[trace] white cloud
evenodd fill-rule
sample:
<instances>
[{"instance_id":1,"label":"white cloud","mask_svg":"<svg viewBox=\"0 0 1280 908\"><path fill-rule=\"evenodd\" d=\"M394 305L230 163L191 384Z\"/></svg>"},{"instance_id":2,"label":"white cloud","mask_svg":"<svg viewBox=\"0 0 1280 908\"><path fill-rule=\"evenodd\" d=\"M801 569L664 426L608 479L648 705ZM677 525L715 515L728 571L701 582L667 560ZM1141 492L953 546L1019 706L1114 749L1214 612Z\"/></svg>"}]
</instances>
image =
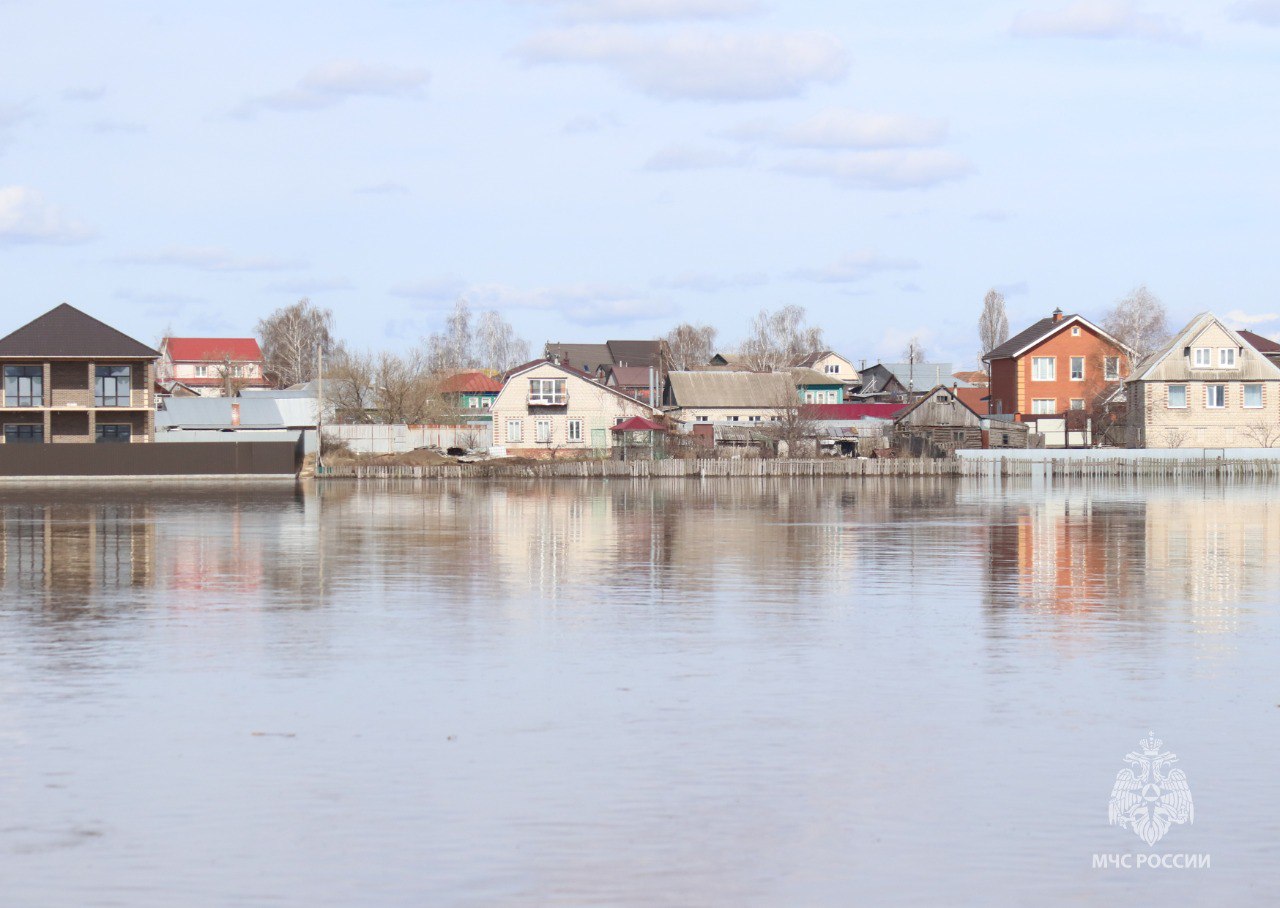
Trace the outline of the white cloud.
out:
<instances>
[{"instance_id":1,"label":"white cloud","mask_svg":"<svg viewBox=\"0 0 1280 908\"><path fill-rule=\"evenodd\" d=\"M834 83L845 76L850 64L843 46L832 36L818 33L787 33L773 32L731 33L691 30L657 34L644 30L610 27L582 26L552 30L534 35L517 50L517 56L528 65L547 64L582 64L603 66L640 90L658 98L727 101L763 100L799 96L813 83Z\"/></svg>"},{"instance_id":2,"label":"white cloud","mask_svg":"<svg viewBox=\"0 0 1280 908\"><path fill-rule=\"evenodd\" d=\"M782 126L773 121L756 121L740 125L726 134L730 137L745 141L759 141L787 147L822 149L879 149L938 146L947 138L947 124L944 120L889 114L872 114L845 108L831 108L793 125Z\"/></svg>"},{"instance_id":3,"label":"white cloud","mask_svg":"<svg viewBox=\"0 0 1280 908\"><path fill-rule=\"evenodd\" d=\"M760 11L760 5L752 0L541 0L544 4L556 7L561 19L576 22L616 22L647 23L677 20L722 20L742 17Z\"/></svg>"},{"instance_id":4,"label":"white cloud","mask_svg":"<svg viewBox=\"0 0 1280 908\"><path fill-rule=\"evenodd\" d=\"M1095 39L1135 39L1173 43L1194 43L1199 37L1188 31L1176 20L1162 14L1147 12L1128 0L1078 0L1055 10L1025 12L1017 16L1011 29L1015 35L1026 37L1061 37Z\"/></svg>"},{"instance_id":5,"label":"white cloud","mask_svg":"<svg viewBox=\"0 0 1280 908\"><path fill-rule=\"evenodd\" d=\"M304 266L302 262L262 257L239 257L222 247L171 247L158 252L131 255L116 259L122 263L184 267L207 272L263 272L287 270Z\"/></svg>"},{"instance_id":6,"label":"white cloud","mask_svg":"<svg viewBox=\"0 0 1280 908\"><path fill-rule=\"evenodd\" d=\"M417 300L429 305L443 306L461 297L467 299L473 307L503 311L522 309L557 312L585 325L620 324L669 316L675 310L668 301L651 299L646 294L624 287L588 283L526 288L497 283L468 283L453 277L444 277L393 286L389 292L394 296Z\"/></svg>"},{"instance_id":7,"label":"white cloud","mask_svg":"<svg viewBox=\"0 0 1280 908\"><path fill-rule=\"evenodd\" d=\"M675 313L675 307L668 301L639 297L603 298L597 296L576 304L570 304L564 312L569 318L582 324L592 326L609 324L618 325L669 317Z\"/></svg>"},{"instance_id":8,"label":"white cloud","mask_svg":"<svg viewBox=\"0 0 1280 908\"><path fill-rule=\"evenodd\" d=\"M82 223L70 219L35 190L28 187L14 185L0 187L0 245L13 244L71 244L85 241L93 237L93 231Z\"/></svg>"},{"instance_id":9,"label":"white cloud","mask_svg":"<svg viewBox=\"0 0 1280 908\"><path fill-rule=\"evenodd\" d=\"M62 92L62 98L67 101L86 102L90 102L100 100L105 96L106 91L105 87L99 86L95 87L84 87L69 89Z\"/></svg>"},{"instance_id":10,"label":"white cloud","mask_svg":"<svg viewBox=\"0 0 1280 908\"><path fill-rule=\"evenodd\" d=\"M1232 18L1241 21L1252 22L1263 25L1280 27L1280 0L1246 0L1233 4L1230 10Z\"/></svg>"},{"instance_id":11,"label":"white cloud","mask_svg":"<svg viewBox=\"0 0 1280 908\"><path fill-rule=\"evenodd\" d=\"M890 272L912 271L920 268L919 263L911 259L889 257L870 250L862 250L850 254L824 267L799 269L790 273L789 277L794 279L824 283L847 283L861 281L879 273Z\"/></svg>"},{"instance_id":12,"label":"white cloud","mask_svg":"<svg viewBox=\"0 0 1280 908\"><path fill-rule=\"evenodd\" d=\"M656 172L702 170L738 167L747 163L749 155L739 152L731 152L719 149L681 145L673 145L660 150L651 156L643 166L643 170Z\"/></svg>"},{"instance_id":13,"label":"white cloud","mask_svg":"<svg viewBox=\"0 0 1280 908\"><path fill-rule=\"evenodd\" d=\"M926 188L962 179L974 171L972 164L961 156L942 150L919 151L881 151L847 154L833 157L798 159L783 163L778 169L783 172L804 176L827 178L844 187L892 190Z\"/></svg>"},{"instance_id":14,"label":"white cloud","mask_svg":"<svg viewBox=\"0 0 1280 908\"><path fill-rule=\"evenodd\" d=\"M370 65L352 61L338 61L319 66L308 73L292 88L248 99L233 112L235 116L250 117L261 111L303 111L330 108L352 97L413 98L421 96L430 76L426 69Z\"/></svg>"},{"instance_id":15,"label":"white cloud","mask_svg":"<svg viewBox=\"0 0 1280 908\"><path fill-rule=\"evenodd\" d=\"M1249 326L1259 325L1275 321L1280 318L1280 314L1270 313L1258 313L1254 314L1248 313L1240 309L1235 309L1226 314L1227 320L1233 323Z\"/></svg>"},{"instance_id":16,"label":"white cloud","mask_svg":"<svg viewBox=\"0 0 1280 908\"><path fill-rule=\"evenodd\" d=\"M464 293L468 286L467 282L456 276L443 276L423 280L398 284L389 289L390 294L397 297L429 303L451 303Z\"/></svg>"},{"instance_id":17,"label":"white cloud","mask_svg":"<svg viewBox=\"0 0 1280 908\"><path fill-rule=\"evenodd\" d=\"M672 278L655 281L654 286L671 289L684 290L705 293L715 293L727 289L736 289L767 285L770 280L768 275L761 272L745 273L728 276L723 276L710 273L689 271Z\"/></svg>"}]
</instances>

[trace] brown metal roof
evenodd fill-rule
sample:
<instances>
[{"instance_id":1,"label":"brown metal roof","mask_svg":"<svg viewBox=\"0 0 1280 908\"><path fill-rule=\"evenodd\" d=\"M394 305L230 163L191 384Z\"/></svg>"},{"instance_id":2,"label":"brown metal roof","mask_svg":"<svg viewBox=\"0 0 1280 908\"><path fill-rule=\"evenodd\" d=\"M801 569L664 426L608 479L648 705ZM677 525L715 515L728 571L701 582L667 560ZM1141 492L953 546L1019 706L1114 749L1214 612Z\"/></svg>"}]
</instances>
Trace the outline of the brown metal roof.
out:
<instances>
[{"instance_id":1,"label":"brown metal roof","mask_svg":"<svg viewBox=\"0 0 1280 908\"><path fill-rule=\"evenodd\" d=\"M1066 321L1076 317L1072 315L1065 315L1058 319L1047 317L1036 322L1029 327L993 349L987 354L986 359L996 359L1015 355L1026 347L1044 338L1065 326Z\"/></svg>"},{"instance_id":2,"label":"brown metal roof","mask_svg":"<svg viewBox=\"0 0 1280 908\"><path fill-rule=\"evenodd\" d=\"M1259 352L1265 354L1280 353L1280 344L1274 340L1245 329L1240 329L1236 332Z\"/></svg>"},{"instance_id":3,"label":"brown metal roof","mask_svg":"<svg viewBox=\"0 0 1280 908\"><path fill-rule=\"evenodd\" d=\"M6 336L0 339L0 357L67 358L93 357L154 359L160 356L157 351L67 304L63 303Z\"/></svg>"}]
</instances>

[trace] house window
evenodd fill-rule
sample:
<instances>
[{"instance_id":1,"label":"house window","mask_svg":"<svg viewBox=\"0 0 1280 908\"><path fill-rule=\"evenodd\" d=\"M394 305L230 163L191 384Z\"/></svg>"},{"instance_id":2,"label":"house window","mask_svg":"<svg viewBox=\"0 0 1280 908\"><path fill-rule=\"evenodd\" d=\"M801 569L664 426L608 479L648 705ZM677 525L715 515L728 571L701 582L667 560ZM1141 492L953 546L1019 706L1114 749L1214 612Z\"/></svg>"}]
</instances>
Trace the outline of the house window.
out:
<instances>
[{"instance_id":1,"label":"house window","mask_svg":"<svg viewBox=\"0 0 1280 908\"><path fill-rule=\"evenodd\" d=\"M1184 384L1172 384L1168 386L1167 407L1171 409L1182 409L1187 407L1187 386Z\"/></svg>"},{"instance_id":2,"label":"house window","mask_svg":"<svg viewBox=\"0 0 1280 908\"><path fill-rule=\"evenodd\" d=\"M570 419L567 423L567 438L570 443L581 443L583 439L583 421L580 419Z\"/></svg>"},{"instance_id":3,"label":"house window","mask_svg":"<svg viewBox=\"0 0 1280 908\"><path fill-rule=\"evenodd\" d=\"M1081 381L1084 379L1085 359L1083 356L1074 356L1070 358L1071 380L1076 381Z\"/></svg>"},{"instance_id":4,"label":"house window","mask_svg":"<svg viewBox=\"0 0 1280 908\"><path fill-rule=\"evenodd\" d=\"M1236 364L1236 348L1219 348L1219 364L1221 367L1234 368Z\"/></svg>"},{"instance_id":5,"label":"house window","mask_svg":"<svg viewBox=\"0 0 1280 908\"><path fill-rule=\"evenodd\" d=\"M748 417L748 421L754 423L758 423L762 421L762 416L756 415Z\"/></svg>"},{"instance_id":6,"label":"house window","mask_svg":"<svg viewBox=\"0 0 1280 908\"><path fill-rule=\"evenodd\" d=\"M840 372L840 368L839 364L829 364L824 367L824 371L828 374L837 374Z\"/></svg>"},{"instance_id":7,"label":"house window","mask_svg":"<svg viewBox=\"0 0 1280 908\"><path fill-rule=\"evenodd\" d=\"M492 398L486 397L481 399L481 408L486 409L490 409L493 402Z\"/></svg>"},{"instance_id":8,"label":"house window","mask_svg":"<svg viewBox=\"0 0 1280 908\"><path fill-rule=\"evenodd\" d=\"M1056 399L1033 399L1032 404L1032 414L1054 414L1056 412Z\"/></svg>"},{"instance_id":9,"label":"house window","mask_svg":"<svg viewBox=\"0 0 1280 908\"><path fill-rule=\"evenodd\" d=\"M1080 336L1080 327L1075 325L1072 329L1072 336Z\"/></svg>"},{"instance_id":10,"label":"house window","mask_svg":"<svg viewBox=\"0 0 1280 908\"><path fill-rule=\"evenodd\" d=\"M557 406L566 404L565 379L536 379L530 379L529 405Z\"/></svg>"},{"instance_id":11,"label":"house window","mask_svg":"<svg viewBox=\"0 0 1280 908\"><path fill-rule=\"evenodd\" d=\"M700 415L696 417L696 422L708 422L708 417L704 415Z\"/></svg>"},{"instance_id":12,"label":"house window","mask_svg":"<svg viewBox=\"0 0 1280 908\"><path fill-rule=\"evenodd\" d=\"M1053 381L1056 377L1056 358L1052 357L1032 357L1032 379L1036 381Z\"/></svg>"},{"instance_id":13,"label":"house window","mask_svg":"<svg viewBox=\"0 0 1280 908\"><path fill-rule=\"evenodd\" d=\"M522 439L522 420L518 419L508 419L506 426L506 436L507 442L520 442Z\"/></svg>"},{"instance_id":14,"label":"house window","mask_svg":"<svg viewBox=\"0 0 1280 908\"><path fill-rule=\"evenodd\" d=\"M4 377L5 405L12 407L43 406L43 366L4 366Z\"/></svg>"},{"instance_id":15,"label":"house window","mask_svg":"<svg viewBox=\"0 0 1280 908\"><path fill-rule=\"evenodd\" d=\"M807 390L803 394L803 399L805 403L814 403L814 392Z\"/></svg>"},{"instance_id":16,"label":"house window","mask_svg":"<svg viewBox=\"0 0 1280 908\"><path fill-rule=\"evenodd\" d=\"M1259 409L1263 407L1263 386L1260 384L1245 384L1243 387L1243 406L1247 409Z\"/></svg>"},{"instance_id":17,"label":"house window","mask_svg":"<svg viewBox=\"0 0 1280 908\"><path fill-rule=\"evenodd\" d=\"M953 430L953 440L956 442L965 442L966 434L964 430Z\"/></svg>"},{"instance_id":18,"label":"house window","mask_svg":"<svg viewBox=\"0 0 1280 908\"><path fill-rule=\"evenodd\" d=\"M1196 368L1210 368L1212 364L1212 349L1205 347L1193 348L1193 366Z\"/></svg>"},{"instance_id":19,"label":"house window","mask_svg":"<svg viewBox=\"0 0 1280 908\"><path fill-rule=\"evenodd\" d=\"M194 367L195 377L202 378L207 377L207 365L199 364Z\"/></svg>"},{"instance_id":20,"label":"house window","mask_svg":"<svg viewBox=\"0 0 1280 908\"><path fill-rule=\"evenodd\" d=\"M535 443L542 444L549 444L552 439L552 424L550 420L540 419L535 422Z\"/></svg>"},{"instance_id":21,"label":"house window","mask_svg":"<svg viewBox=\"0 0 1280 908\"><path fill-rule=\"evenodd\" d=\"M626 421L627 417L614 417L614 426L618 425Z\"/></svg>"},{"instance_id":22,"label":"house window","mask_svg":"<svg viewBox=\"0 0 1280 908\"><path fill-rule=\"evenodd\" d=\"M728 421L733 422L738 422L739 420L739 416L735 415L733 415L728 417Z\"/></svg>"},{"instance_id":23,"label":"house window","mask_svg":"<svg viewBox=\"0 0 1280 908\"><path fill-rule=\"evenodd\" d=\"M95 432L95 442L100 443L129 443L131 439L131 426L124 424L97 424Z\"/></svg>"},{"instance_id":24,"label":"house window","mask_svg":"<svg viewBox=\"0 0 1280 908\"><path fill-rule=\"evenodd\" d=\"M1106 381L1118 381L1120 378L1120 358L1117 356L1109 356L1104 358L1104 377Z\"/></svg>"},{"instance_id":25,"label":"house window","mask_svg":"<svg viewBox=\"0 0 1280 908\"><path fill-rule=\"evenodd\" d=\"M1218 409L1225 408L1225 385L1219 384L1206 384L1206 407L1210 409Z\"/></svg>"},{"instance_id":26,"label":"house window","mask_svg":"<svg viewBox=\"0 0 1280 908\"><path fill-rule=\"evenodd\" d=\"M1070 409L1080 411L1085 410L1085 403L1084 399L1070 399Z\"/></svg>"},{"instance_id":27,"label":"house window","mask_svg":"<svg viewBox=\"0 0 1280 908\"><path fill-rule=\"evenodd\" d=\"M130 407L131 379L131 366L110 365L95 367L95 406L104 407Z\"/></svg>"},{"instance_id":28,"label":"house window","mask_svg":"<svg viewBox=\"0 0 1280 908\"><path fill-rule=\"evenodd\" d=\"M4 439L6 444L17 443L44 443L44 435L43 426L38 424L6 424L4 428Z\"/></svg>"}]
</instances>

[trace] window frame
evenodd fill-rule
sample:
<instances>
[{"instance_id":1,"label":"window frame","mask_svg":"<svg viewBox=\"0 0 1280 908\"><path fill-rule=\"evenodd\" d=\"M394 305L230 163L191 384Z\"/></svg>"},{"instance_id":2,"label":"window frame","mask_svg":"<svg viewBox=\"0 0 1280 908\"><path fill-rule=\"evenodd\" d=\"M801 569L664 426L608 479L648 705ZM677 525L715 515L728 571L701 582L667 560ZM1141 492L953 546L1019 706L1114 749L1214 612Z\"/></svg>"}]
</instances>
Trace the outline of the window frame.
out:
<instances>
[{"instance_id":1,"label":"window frame","mask_svg":"<svg viewBox=\"0 0 1280 908\"><path fill-rule=\"evenodd\" d=\"M1056 398L1032 398L1032 415L1054 415L1059 412L1056 406ZM1039 405L1048 403L1048 409L1040 409Z\"/></svg>"},{"instance_id":2,"label":"window frame","mask_svg":"<svg viewBox=\"0 0 1280 908\"><path fill-rule=\"evenodd\" d=\"M1171 383L1166 388L1166 409L1187 409L1189 405L1189 386L1185 383ZM1174 405L1172 394L1174 388L1181 389L1182 403Z\"/></svg>"},{"instance_id":3,"label":"window frame","mask_svg":"<svg viewBox=\"0 0 1280 908\"><path fill-rule=\"evenodd\" d=\"M122 443L126 444L132 442L132 425L124 423L97 423L95 426L94 443ZM113 432L107 432L103 430L116 430ZM122 434L120 430L125 430Z\"/></svg>"},{"instance_id":4,"label":"window frame","mask_svg":"<svg viewBox=\"0 0 1280 908\"><path fill-rule=\"evenodd\" d=\"M1086 356L1070 356L1069 361L1070 381L1084 381L1085 377L1086 361ZM1079 364L1079 372L1077 376L1076 364L1078 360Z\"/></svg>"},{"instance_id":5,"label":"window frame","mask_svg":"<svg viewBox=\"0 0 1280 908\"><path fill-rule=\"evenodd\" d=\"M1104 359L1104 381L1120 381L1120 356L1106 356Z\"/></svg>"},{"instance_id":6,"label":"window frame","mask_svg":"<svg viewBox=\"0 0 1280 908\"><path fill-rule=\"evenodd\" d=\"M1243 383L1242 398L1242 408L1252 410L1265 408L1265 393L1263 383L1257 382ZM1249 404L1250 389L1255 389L1257 394L1257 404Z\"/></svg>"},{"instance_id":7,"label":"window frame","mask_svg":"<svg viewBox=\"0 0 1280 908\"><path fill-rule=\"evenodd\" d=\"M1069 400L1069 409L1073 411L1085 411L1085 399L1079 398L1073 398Z\"/></svg>"},{"instance_id":8,"label":"window frame","mask_svg":"<svg viewBox=\"0 0 1280 908\"><path fill-rule=\"evenodd\" d=\"M1233 369L1237 367L1237 350L1233 347L1227 347L1218 349L1219 357L1219 368L1229 368ZM1230 362L1226 362L1229 358Z\"/></svg>"},{"instance_id":9,"label":"window frame","mask_svg":"<svg viewBox=\"0 0 1280 908\"><path fill-rule=\"evenodd\" d=\"M33 408L45 406L44 367L38 364L11 363L4 365L3 371L4 403L6 407L19 408L29 407ZM15 393L10 394L10 380L14 382ZM23 382L27 382L27 393L23 394Z\"/></svg>"},{"instance_id":10,"label":"window frame","mask_svg":"<svg viewBox=\"0 0 1280 908\"><path fill-rule=\"evenodd\" d=\"M94 407L132 407L132 394L133 366L126 364L99 364L95 366L94 389ZM125 391L122 396L120 389L123 380ZM109 393L108 388L114 389Z\"/></svg>"},{"instance_id":11,"label":"window frame","mask_svg":"<svg viewBox=\"0 0 1280 908\"><path fill-rule=\"evenodd\" d=\"M5 423L2 432L5 444L43 444L45 440L43 423Z\"/></svg>"},{"instance_id":12,"label":"window frame","mask_svg":"<svg viewBox=\"0 0 1280 908\"><path fill-rule=\"evenodd\" d=\"M572 444L579 444L583 443L584 432L583 434L584 422L582 418L573 418L566 421L566 437L568 442Z\"/></svg>"},{"instance_id":13,"label":"window frame","mask_svg":"<svg viewBox=\"0 0 1280 908\"><path fill-rule=\"evenodd\" d=\"M506 442L509 444L513 442L522 442L523 438L523 419L519 418L508 418L506 421ZM515 430L513 434L513 427Z\"/></svg>"},{"instance_id":14,"label":"window frame","mask_svg":"<svg viewBox=\"0 0 1280 908\"><path fill-rule=\"evenodd\" d=\"M1205 408L1209 410L1227 409L1226 385L1223 383L1205 383ZM1219 397L1221 402L1216 404L1212 402L1214 396ZM1214 389L1218 389L1219 395L1214 395L1211 393Z\"/></svg>"},{"instance_id":15,"label":"window frame","mask_svg":"<svg viewBox=\"0 0 1280 908\"><path fill-rule=\"evenodd\" d=\"M1033 356L1031 359L1031 381L1046 382L1056 381L1056 356ZM1047 376L1041 376L1039 373L1045 364L1047 364Z\"/></svg>"},{"instance_id":16,"label":"window frame","mask_svg":"<svg viewBox=\"0 0 1280 908\"><path fill-rule=\"evenodd\" d=\"M554 437L552 420L548 418L539 418L535 420L534 444L552 444L553 438Z\"/></svg>"},{"instance_id":17,"label":"window frame","mask_svg":"<svg viewBox=\"0 0 1280 908\"><path fill-rule=\"evenodd\" d=\"M1212 368L1212 348L1208 347L1193 347L1191 367L1194 369L1207 369ZM1201 354L1204 354L1204 362L1200 363Z\"/></svg>"},{"instance_id":18,"label":"window frame","mask_svg":"<svg viewBox=\"0 0 1280 908\"><path fill-rule=\"evenodd\" d=\"M538 406L564 406L567 401L567 394L565 384L566 378L548 378L537 377L528 379L529 385L528 404Z\"/></svg>"}]
</instances>

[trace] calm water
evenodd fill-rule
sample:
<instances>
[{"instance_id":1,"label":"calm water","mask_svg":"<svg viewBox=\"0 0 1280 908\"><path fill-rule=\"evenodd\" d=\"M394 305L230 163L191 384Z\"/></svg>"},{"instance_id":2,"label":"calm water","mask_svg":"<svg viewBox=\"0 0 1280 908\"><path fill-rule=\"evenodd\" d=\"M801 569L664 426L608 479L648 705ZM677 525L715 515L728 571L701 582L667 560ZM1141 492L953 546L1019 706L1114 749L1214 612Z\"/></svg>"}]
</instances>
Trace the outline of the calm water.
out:
<instances>
[{"instance_id":1,"label":"calm water","mask_svg":"<svg viewBox=\"0 0 1280 908\"><path fill-rule=\"evenodd\" d=\"M0 904L6 906L555 905L1270 904L1280 883L1280 788L1275 770L1280 712L1280 490L1261 486L1006 487L948 482L686 481L436 487L335 485L316 491L252 487L185 492L129 489L0 492ZM1211 870L1092 870L1093 853L1150 853L1134 834L1106 823L1115 773L1151 729L1179 756L1195 800L1195 825L1174 827L1154 851L1211 855Z\"/></svg>"}]
</instances>

